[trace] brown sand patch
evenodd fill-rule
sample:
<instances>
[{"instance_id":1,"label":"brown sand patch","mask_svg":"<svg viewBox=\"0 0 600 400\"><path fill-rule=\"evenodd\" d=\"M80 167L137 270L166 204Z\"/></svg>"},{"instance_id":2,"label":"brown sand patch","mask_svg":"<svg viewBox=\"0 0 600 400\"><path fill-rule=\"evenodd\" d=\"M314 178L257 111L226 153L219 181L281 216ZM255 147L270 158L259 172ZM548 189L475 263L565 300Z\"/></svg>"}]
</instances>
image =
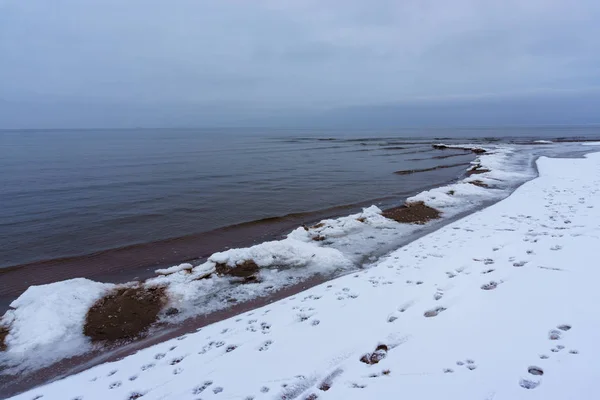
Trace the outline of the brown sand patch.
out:
<instances>
[{"instance_id":1,"label":"brown sand patch","mask_svg":"<svg viewBox=\"0 0 600 400\"><path fill-rule=\"evenodd\" d=\"M486 168L482 168L481 166L474 166L474 167L468 170L467 172L467 176L470 176L476 174L481 174L485 173L490 172L490 170Z\"/></svg>"},{"instance_id":2,"label":"brown sand patch","mask_svg":"<svg viewBox=\"0 0 600 400\"><path fill-rule=\"evenodd\" d=\"M414 202L412 203L406 203L405 205L385 210L382 213L383 216L401 223L410 223L423 224L431 220L440 218L441 213L436 209L428 206L421 202Z\"/></svg>"},{"instance_id":3,"label":"brown sand patch","mask_svg":"<svg viewBox=\"0 0 600 400\"><path fill-rule=\"evenodd\" d=\"M160 287L146 288L140 287L130 287L118 288L96 302L87 313L83 333L94 341L111 341L138 337L146 331L157 319L159 313L166 302L165 288Z\"/></svg>"},{"instance_id":4,"label":"brown sand patch","mask_svg":"<svg viewBox=\"0 0 600 400\"><path fill-rule=\"evenodd\" d=\"M321 228L325 226L325 224L321 222L322 223L318 223L310 227L309 229L317 229Z\"/></svg>"},{"instance_id":5,"label":"brown sand patch","mask_svg":"<svg viewBox=\"0 0 600 400\"><path fill-rule=\"evenodd\" d=\"M489 185L480 180L469 181L468 183L476 186L484 188L488 188L489 186Z\"/></svg>"},{"instance_id":6,"label":"brown sand patch","mask_svg":"<svg viewBox=\"0 0 600 400\"><path fill-rule=\"evenodd\" d=\"M311 238L313 239L311 240L316 241L323 241L327 239L325 237L321 235L318 235Z\"/></svg>"},{"instance_id":7,"label":"brown sand patch","mask_svg":"<svg viewBox=\"0 0 600 400\"><path fill-rule=\"evenodd\" d=\"M0 351L5 351L7 348L7 344L6 346L5 340L9 333L9 331L8 327L0 326Z\"/></svg>"},{"instance_id":8,"label":"brown sand patch","mask_svg":"<svg viewBox=\"0 0 600 400\"><path fill-rule=\"evenodd\" d=\"M245 261L234 266L230 266L224 263L217 263L215 267L216 271L218 275L229 275L229 276L246 278L258 272L260 267L252 260L245 260Z\"/></svg>"},{"instance_id":9,"label":"brown sand patch","mask_svg":"<svg viewBox=\"0 0 600 400\"><path fill-rule=\"evenodd\" d=\"M453 149L470 151L476 154L482 154L486 153L486 150L482 148L477 147L469 148L465 148L455 147L447 145L441 144L433 144L432 146L433 148L438 150Z\"/></svg>"}]
</instances>

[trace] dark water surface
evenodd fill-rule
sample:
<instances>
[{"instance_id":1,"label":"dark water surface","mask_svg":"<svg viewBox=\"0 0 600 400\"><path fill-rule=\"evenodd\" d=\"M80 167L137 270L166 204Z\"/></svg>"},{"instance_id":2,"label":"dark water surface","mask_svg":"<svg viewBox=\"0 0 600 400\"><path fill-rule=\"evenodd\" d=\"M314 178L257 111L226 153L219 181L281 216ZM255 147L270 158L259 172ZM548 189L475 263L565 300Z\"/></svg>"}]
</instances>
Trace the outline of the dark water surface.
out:
<instances>
[{"instance_id":1,"label":"dark water surface","mask_svg":"<svg viewBox=\"0 0 600 400\"><path fill-rule=\"evenodd\" d=\"M439 151L431 148L431 142L458 143L489 140L522 141L563 137L592 137L600 133L597 127L400 130L386 132L376 131L236 130L178 129L134 130L0 131L0 269L49 260L42 265L47 274L61 268L61 259L74 257L113 251L118 263L135 258L140 264L161 256L163 248L150 242L168 243L194 236L196 241L187 243L181 258L188 258L199 244L213 241L212 250L241 244L227 239L235 236L236 229L248 237L254 234L271 235L279 231L263 227L273 223L284 229L327 216L345 214L362 204L399 202L405 197L430 187L444 184L459 177L474 157L471 153L458 150ZM454 167L402 175L393 173L400 170L420 170L447 165ZM83 263L82 269L113 263L106 254L95 263ZM260 229L248 228L255 225L234 225L259 220ZM167 264L177 257L161 258Z\"/></svg>"}]
</instances>

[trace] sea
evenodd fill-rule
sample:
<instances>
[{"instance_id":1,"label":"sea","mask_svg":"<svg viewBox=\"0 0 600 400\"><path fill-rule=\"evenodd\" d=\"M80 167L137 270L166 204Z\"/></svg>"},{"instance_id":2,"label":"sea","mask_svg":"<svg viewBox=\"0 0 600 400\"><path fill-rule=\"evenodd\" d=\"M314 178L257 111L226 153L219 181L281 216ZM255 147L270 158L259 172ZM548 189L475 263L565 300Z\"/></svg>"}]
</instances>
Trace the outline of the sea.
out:
<instances>
[{"instance_id":1,"label":"sea","mask_svg":"<svg viewBox=\"0 0 600 400\"><path fill-rule=\"evenodd\" d=\"M80 276L109 281L122 281L143 277L146 271L208 256L212 252L277 238L299 225L312 223L326 217L345 215L371 204L383 207L402 204L405 198L432 187L443 185L463 177L467 166L476 156L470 152L459 150L435 150L433 143L480 143L499 142L530 143L536 140L562 140L600 138L600 126L552 126L536 127L356 130L262 129L184 129L0 130L0 303L10 301L27 286Z\"/></svg>"}]
</instances>

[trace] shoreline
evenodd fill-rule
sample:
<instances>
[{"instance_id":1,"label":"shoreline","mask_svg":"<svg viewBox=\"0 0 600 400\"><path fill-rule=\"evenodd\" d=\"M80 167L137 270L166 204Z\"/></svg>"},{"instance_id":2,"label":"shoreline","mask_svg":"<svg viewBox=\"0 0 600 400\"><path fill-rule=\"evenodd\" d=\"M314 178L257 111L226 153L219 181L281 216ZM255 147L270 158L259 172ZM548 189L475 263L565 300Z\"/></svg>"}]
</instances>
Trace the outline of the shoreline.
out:
<instances>
[{"instance_id":1,"label":"shoreline","mask_svg":"<svg viewBox=\"0 0 600 400\"><path fill-rule=\"evenodd\" d=\"M9 309L9 304L31 286L40 285L81 277L103 282L119 284L135 280L144 280L155 276L156 269L188 262L204 262L211 254L231 248L247 247L259 243L280 238L299 226L315 223L323 219L342 217L373 204L381 204L388 206L402 203L405 199L422 191L438 187L438 183L408 192L401 192L396 195L365 200L357 203L340 205L319 210L293 213L235 224L196 234L145 243L136 244L100 251L85 255L73 256L37 261L0 268L0 279L3 283L0 287L0 315ZM464 177L462 172L445 181L444 186Z\"/></svg>"},{"instance_id":2,"label":"shoreline","mask_svg":"<svg viewBox=\"0 0 600 400\"><path fill-rule=\"evenodd\" d=\"M23 371L16 380L14 375L0 375L0 389L13 393L17 393L31 388L84 370L102 363L119 359L144 348L205 326L271 303L286 297L292 296L322 283L353 273L364 268L364 264L360 268L333 275L313 275L294 285L282 288L266 296L261 296L202 315L186 318L182 321L171 324L160 323L151 329L150 333L140 338L111 345L69 358L64 359L40 369L33 371ZM401 241L395 242L393 248L389 248L386 252L394 250L442 228L447 225L496 203L506 197L503 196L492 200L483 200L480 205L444 218L436 219L433 223L420 226L415 230L404 236ZM524 181L517 186L511 187L511 191L508 195L518 188ZM536 170L534 174L531 179L538 175ZM466 169L463 176L468 176Z\"/></svg>"},{"instance_id":3,"label":"shoreline","mask_svg":"<svg viewBox=\"0 0 600 400\"><path fill-rule=\"evenodd\" d=\"M341 274L328 276L316 279L313 275L304 281L291 286L280 289L267 296L256 297L251 300L189 319L185 319L182 323L161 326L158 330L153 330L150 337L135 340L124 345L117 345L106 353L104 349L97 350L104 355L87 353L70 359L65 359L42 369L29 373L25 372L22 378L30 388L37 384L48 382L66 375L78 372L107 361L119 359L138 350L198 328L262 306L303 291L321 283L356 272L356 270L350 270ZM538 173L535 168L535 175L511 188L510 193L492 200L484 200L477 206L442 219L433 224L422 227L403 238L399 247L412 242L451 223L492 205L502 200L514 192L518 187L536 177ZM13 381L7 378L7 387L19 386L23 383L19 380ZM5 390L3 381L6 374L0 377L0 388ZM531 160L534 166L537 157ZM21 387L15 391L27 390ZM72 366L73 360L77 364ZM55 371L49 375L48 371Z\"/></svg>"},{"instance_id":4,"label":"shoreline","mask_svg":"<svg viewBox=\"0 0 600 400\"><path fill-rule=\"evenodd\" d=\"M267 308L249 307L242 317L220 322L193 333L168 341L166 336L151 338L161 344L111 364L103 365L19 397L25 399L41 394L50 399L87 395L84 398L126 398L129 392L156 398L169 394L177 399L196 394L210 386L231 396L243 398L273 389L267 396L309 395L330 390L331 398L354 398L358 393L369 398L385 398L390 392L409 398L465 397L482 398L496 391L499 398L521 398L526 390L536 389L536 394L560 393L557 398L572 395L574 389L583 397L592 393L594 369L587 368L598 353L593 308L598 296L589 251L598 241L596 221L600 218L595 184L590 187L590 179L600 179L591 165L600 165L598 154L579 163L563 159L541 159L542 174L517 188L516 194L470 212L433 229L431 237L415 240L378 261L370 268L351 272L326 284L317 284L298 297L286 292L287 299ZM284 359L294 359L295 363L272 363ZM583 312L572 313L573 307L584 307ZM546 370L548 378L539 378ZM266 332L259 327L266 322ZM420 232L421 238L431 232Z\"/></svg>"},{"instance_id":5,"label":"shoreline","mask_svg":"<svg viewBox=\"0 0 600 400\"><path fill-rule=\"evenodd\" d=\"M64 359L43 368L29 372L25 371L15 375L3 374L0 368L0 392L5 393L9 396L14 396L32 389L84 371L101 364L120 360L139 351L160 343L188 334L207 326L265 306L283 299L291 297L319 285L358 272L354 270L342 274L327 277L313 276L306 280L292 286L283 288L267 296L262 296L203 315L199 315L174 324L164 324L154 327L144 336L103 346L84 354ZM434 224L424 227L416 233L405 238L401 246L407 245L459 220L489 207L503 200L499 199L484 203L475 209L463 212L451 217L438 220ZM526 182L524 182L513 190L515 190Z\"/></svg>"}]
</instances>

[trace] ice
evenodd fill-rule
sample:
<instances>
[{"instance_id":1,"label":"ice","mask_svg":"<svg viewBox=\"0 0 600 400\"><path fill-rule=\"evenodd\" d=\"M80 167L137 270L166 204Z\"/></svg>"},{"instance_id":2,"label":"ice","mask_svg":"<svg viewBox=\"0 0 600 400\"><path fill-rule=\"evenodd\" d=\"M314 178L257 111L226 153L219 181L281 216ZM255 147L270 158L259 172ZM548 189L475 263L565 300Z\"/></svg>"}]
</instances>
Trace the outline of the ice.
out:
<instances>
[{"instance_id":1,"label":"ice","mask_svg":"<svg viewBox=\"0 0 600 400\"><path fill-rule=\"evenodd\" d=\"M537 162L540 176L520 186L512 195L489 207L447 225L395 251L361 271L355 271L285 299L205 327L199 331L149 347L127 357L39 387L14 398L28 400L42 396L44 400L81 398L88 399L181 399L214 398L265 399L281 398L374 399L404 398L413 399L533 400L596 399L600 342L596 336L600 326L596 311L600 296L596 286L600 274L595 263L595 250L600 244L600 152L581 159L553 159L542 157ZM226 252L217 256L219 261L235 262L252 255L261 260L262 249ZM272 264L260 273L278 274ZM287 259L303 261L303 256L289 255ZM160 279L187 274L184 270ZM294 239L315 247L320 244Z\"/></svg>"}]
</instances>

